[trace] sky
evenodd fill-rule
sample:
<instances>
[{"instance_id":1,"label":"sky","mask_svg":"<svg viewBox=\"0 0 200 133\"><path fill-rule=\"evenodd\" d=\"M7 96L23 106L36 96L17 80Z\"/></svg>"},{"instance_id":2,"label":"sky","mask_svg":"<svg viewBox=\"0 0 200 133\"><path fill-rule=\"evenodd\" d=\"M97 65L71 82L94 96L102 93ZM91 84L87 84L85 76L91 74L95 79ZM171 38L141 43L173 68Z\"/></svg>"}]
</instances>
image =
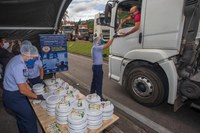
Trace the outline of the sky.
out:
<instances>
[{"instance_id":1,"label":"sky","mask_svg":"<svg viewBox=\"0 0 200 133\"><path fill-rule=\"evenodd\" d=\"M80 20L80 19L83 20L94 19L95 14L99 13L103 13L105 9L105 6L108 0L72 0L72 1L67 10L68 12L69 18L66 19L72 21L76 21L76 22Z\"/></svg>"}]
</instances>

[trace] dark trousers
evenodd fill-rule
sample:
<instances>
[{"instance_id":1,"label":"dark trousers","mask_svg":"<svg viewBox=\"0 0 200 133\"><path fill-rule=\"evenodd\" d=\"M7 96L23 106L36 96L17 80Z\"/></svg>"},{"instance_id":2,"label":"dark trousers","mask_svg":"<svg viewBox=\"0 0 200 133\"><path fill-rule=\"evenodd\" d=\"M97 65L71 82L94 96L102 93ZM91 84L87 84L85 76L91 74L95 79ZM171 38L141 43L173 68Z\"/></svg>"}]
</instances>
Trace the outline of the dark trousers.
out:
<instances>
[{"instance_id":1,"label":"dark trousers","mask_svg":"<svg viewBox=\"0 0 200 133\"><path fill-rule=\"evenodd\" d=\"M42 79L41 81L40 76L37 77L32 79L28 79L30 83L31 87L32 86L38 83L42 83Z\"/></svg>"},{"instance_id":2,"label":"dark trousers","mask_svg":"<svg viewBox=\"0 0 200 133\"><path fill-rule=\"evenodd\" d=\"M96 93L102 98L100 99L104 98L102 96L102 89L103 75L103 70L102 65L94 65L92 66L93 76L91 85L91 89L90 91L91 95L92 93Z\"/></svg>"},{"instance_id":3,"label":"dark trousers","mask_svg":"<svg viewBox=\"0 0 200 133\"><path fill-rule=\"evenodd\" d=\"M3 90L3 99L4 105L5 107L13 112L16 118L18 127L20 133L36 133L38 132L36 120L36 117L26 97L27 96L22 95L19 91L14 91L14 92Z\"/></svg>"}]
</instances>

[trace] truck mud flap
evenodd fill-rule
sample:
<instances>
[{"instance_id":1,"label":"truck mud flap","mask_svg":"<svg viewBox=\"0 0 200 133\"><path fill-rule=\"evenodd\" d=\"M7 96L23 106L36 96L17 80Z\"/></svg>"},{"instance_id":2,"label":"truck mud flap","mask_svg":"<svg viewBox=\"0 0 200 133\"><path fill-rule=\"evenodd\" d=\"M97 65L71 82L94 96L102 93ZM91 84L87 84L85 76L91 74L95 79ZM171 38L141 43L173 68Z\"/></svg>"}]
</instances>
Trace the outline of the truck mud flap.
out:
<instances>
[{"instance_id":1,"label":"truck mud flap","mask_svg":"<svg viewBox=\"0 0 200 133\"><path fill-rule=\"evenodd\" d=\"M183 100L181 96L177 96L177 97L174 103L174 112L175 112L184 105L184 104Z\"/></svg>"}]
</instances>

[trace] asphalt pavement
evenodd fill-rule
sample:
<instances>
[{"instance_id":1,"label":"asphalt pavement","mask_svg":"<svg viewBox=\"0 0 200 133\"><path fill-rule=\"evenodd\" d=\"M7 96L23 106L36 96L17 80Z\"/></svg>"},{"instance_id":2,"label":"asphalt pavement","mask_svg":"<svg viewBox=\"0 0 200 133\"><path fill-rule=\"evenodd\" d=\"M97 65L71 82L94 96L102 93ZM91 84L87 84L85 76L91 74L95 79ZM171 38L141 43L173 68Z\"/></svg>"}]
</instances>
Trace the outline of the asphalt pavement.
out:
<instances>
[{"instance_id":1,"label":"asphalt pavement","mask_svg":"<svg viewBox=\"0 0 200 133\"><path fill-rule=\"evenodd\" d=\"M200 121L200 111L193 109L189 108L188 106L184 106L182 107L176 112L173 111L173 105L168 105L170 104L164 103L157 107L151 108L143 106L134 101L126 91L117 83L113 81L108 78L108 65L105 61L104 66L104 70L103 91L104 95L108 97L108 99L113 101L116 105L119 108L125 113L129 115L131 117L137 120L157 132L163 132L186 133L199 133L200 131L200 127L199 125ZM71 79L78 84L81 85L85 86L86 89L89 90L91 82L92 76L92 68L91 70L92 63L91 59L87 57L71 54L69 54L68 57L69 67L69 71L60 73Z\"/></svg>"}]
</instances>

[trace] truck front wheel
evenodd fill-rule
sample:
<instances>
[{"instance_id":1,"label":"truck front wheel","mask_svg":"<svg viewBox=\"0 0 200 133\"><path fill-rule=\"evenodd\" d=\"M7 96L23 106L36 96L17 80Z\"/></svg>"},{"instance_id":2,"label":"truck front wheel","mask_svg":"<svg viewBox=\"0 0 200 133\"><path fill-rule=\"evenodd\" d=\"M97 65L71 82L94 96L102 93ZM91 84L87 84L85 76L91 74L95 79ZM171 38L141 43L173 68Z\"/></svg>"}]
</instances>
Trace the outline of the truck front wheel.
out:
<instances>
[{"instance_id":1,"label":"truck front wheel","mask_svg":"<svg viewBox=\"0 0 200 133\"><path fill-rule=\"evenodd\" d=\"M154 106L158 105L163 102L166 96L166 92L164 84L162 80L163 78L161 74L155 70L151 69L153 68L143 67L137 67L133 69L132 69L128 75L126 85L126 87L134 99L138 102L146 106Z\"/></svg>"}]
</instances>

